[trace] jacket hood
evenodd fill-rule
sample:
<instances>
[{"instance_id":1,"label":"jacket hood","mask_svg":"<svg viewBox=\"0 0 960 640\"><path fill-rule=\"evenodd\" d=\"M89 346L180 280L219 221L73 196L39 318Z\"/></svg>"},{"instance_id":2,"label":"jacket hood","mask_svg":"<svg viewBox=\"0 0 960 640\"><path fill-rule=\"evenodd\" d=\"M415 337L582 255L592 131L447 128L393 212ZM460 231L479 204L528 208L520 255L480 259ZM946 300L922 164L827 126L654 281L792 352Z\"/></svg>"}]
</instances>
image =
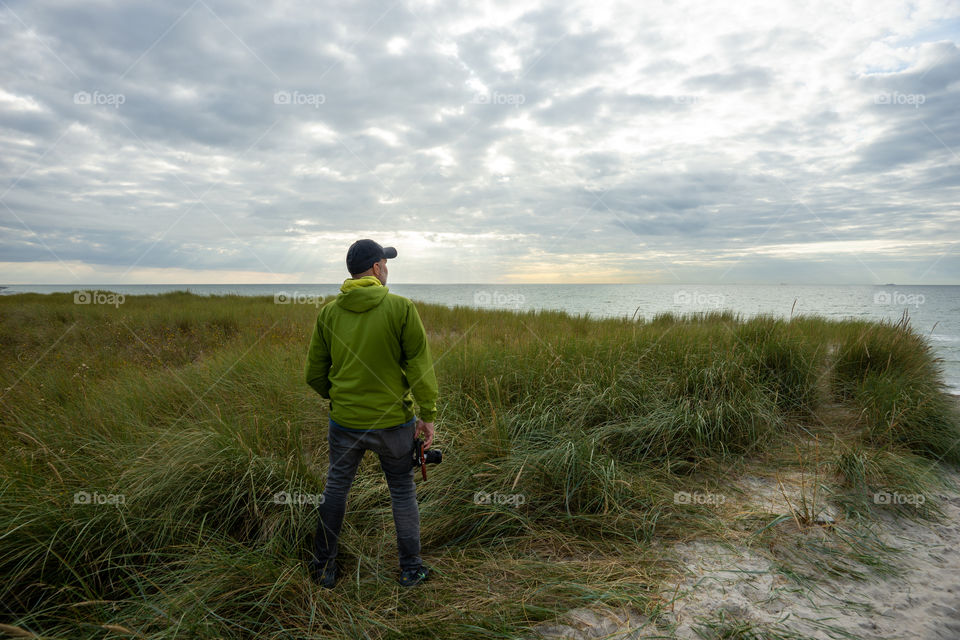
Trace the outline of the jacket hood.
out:
<instances>
[{"instance_id":1,"label":"jacket hood","mask_svg":"<svg viewBox=\"0 0 960 640\"><path fill-rule=\"evenodd\" d=\"M336 297L336 304L347 310L360 313L365 312L379 304L388 293L388 289L373 275L355 279L351 278L344 281L340 289L341 293Z\"/></svg>"}]
</instances>

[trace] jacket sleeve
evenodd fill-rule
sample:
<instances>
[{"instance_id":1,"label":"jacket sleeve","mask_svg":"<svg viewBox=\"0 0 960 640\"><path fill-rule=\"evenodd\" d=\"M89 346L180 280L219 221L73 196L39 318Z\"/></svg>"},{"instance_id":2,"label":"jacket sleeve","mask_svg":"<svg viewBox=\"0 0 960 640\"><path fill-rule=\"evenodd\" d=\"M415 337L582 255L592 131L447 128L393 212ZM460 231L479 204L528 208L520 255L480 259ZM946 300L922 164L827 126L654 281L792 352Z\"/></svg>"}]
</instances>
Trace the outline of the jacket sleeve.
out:
<instances>
[{"instance_id":1,"label":"jacket sleeve","mask_svg":"<svg viewBox=\"0 0 960 640\"><path fill-rule=\"evenodd\" d=\"M324 398L329 398L330 383L328 378L331 365L330 351L321 331L321 320L318 316L311 339L306 360L305 375L306 383L316 391Z\"/></svg>"},{"instance_id":2,"label":"jacket sleeve","mask_svg":"<svg viewBox=\"0 0 960 640\"><path fill-rule=\"evenodd\" d=\"M414 304L408 303L401 331L401 344L404 358L403 367L415 399L419 408L419 418L425 422L434 422L437 413L436 404L438 393L438 387L427 337L424 327Z\"/></svg>"}]
</instances>

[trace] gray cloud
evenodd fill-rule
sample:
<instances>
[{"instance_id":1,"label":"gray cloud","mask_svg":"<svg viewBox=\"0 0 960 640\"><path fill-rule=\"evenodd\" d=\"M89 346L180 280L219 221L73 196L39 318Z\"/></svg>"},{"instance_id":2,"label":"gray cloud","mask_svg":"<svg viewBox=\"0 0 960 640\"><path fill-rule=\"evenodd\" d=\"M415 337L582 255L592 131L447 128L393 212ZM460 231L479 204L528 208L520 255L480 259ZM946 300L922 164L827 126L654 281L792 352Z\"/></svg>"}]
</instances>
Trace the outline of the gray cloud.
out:
<instances>
[{"instance_id":1,"label":"gray cloud","mask_svg":"<svg viewBox=\"0 0 960 640\"><path fill-rule=\"evenodd\" d=\"M732 92L765 88L771 85L773 81L773 74L769 69L758 67L744 67L725 72L696 75L687 79L684 84L689 88L723 92Z\"/></svg>"}]
</instances>

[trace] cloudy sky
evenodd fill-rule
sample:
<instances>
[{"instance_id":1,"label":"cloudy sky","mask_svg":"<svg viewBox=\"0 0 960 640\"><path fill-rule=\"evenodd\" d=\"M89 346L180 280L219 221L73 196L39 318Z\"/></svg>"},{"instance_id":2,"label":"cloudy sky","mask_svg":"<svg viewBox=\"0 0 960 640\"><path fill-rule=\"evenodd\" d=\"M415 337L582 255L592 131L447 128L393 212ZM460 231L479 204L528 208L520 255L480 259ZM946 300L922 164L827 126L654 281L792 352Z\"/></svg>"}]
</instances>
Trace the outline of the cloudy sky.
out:
<instances>
[{"instance_id":1,"label":"cloudy sky","mask_svg":"<svg viewBox=\"0 0 960 640\"><path fill-rule=\"evenodd\" d=\"M394 282L960 283L960 2L652 2L376 1L262 3L213 0L43 2L0 1L0 283L335 283L345 277L345 248L356 238L371 237L400 251L390 270Z\"/></svg>"}]
</instances>

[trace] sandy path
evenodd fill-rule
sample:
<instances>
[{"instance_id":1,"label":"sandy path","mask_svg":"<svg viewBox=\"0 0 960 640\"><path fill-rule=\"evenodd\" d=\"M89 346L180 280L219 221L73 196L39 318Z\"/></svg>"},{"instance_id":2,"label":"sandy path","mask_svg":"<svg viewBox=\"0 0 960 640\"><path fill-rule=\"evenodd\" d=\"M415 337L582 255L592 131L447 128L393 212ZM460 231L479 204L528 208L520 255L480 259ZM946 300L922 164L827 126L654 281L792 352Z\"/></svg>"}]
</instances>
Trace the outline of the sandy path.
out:
<instances>
[{"instance_id":1,"label":"sandy path","mask_svg":"<svg viewBox=\"0 0 960 640\"><path fill-rule=\"evenodd\" d=\"M866 582L845 578L823 581L812 588L801 587L776 570L767 558L745 547L727 547L711 542L684 543L672 547L685 568L676 593L683 594L658 627L635 612L579 609L568 613L557 623L539 625L536 630L545 638L700 638L695 629L699 620L720 615L773 628L784 633L825 640L843 638L925 640L960 640L960 493L941 493L944 518L940 523L921 523L885 514L877 523L877 535L887 544L903 551L895 561L904 573L898 578L869 574ZM774 501L779 490L767 481L752 479L745 486L754 495ZM777 512L785 513L785 500ZM663 594L669 600L674 592Z\"/></svg>"}]
</instances>

